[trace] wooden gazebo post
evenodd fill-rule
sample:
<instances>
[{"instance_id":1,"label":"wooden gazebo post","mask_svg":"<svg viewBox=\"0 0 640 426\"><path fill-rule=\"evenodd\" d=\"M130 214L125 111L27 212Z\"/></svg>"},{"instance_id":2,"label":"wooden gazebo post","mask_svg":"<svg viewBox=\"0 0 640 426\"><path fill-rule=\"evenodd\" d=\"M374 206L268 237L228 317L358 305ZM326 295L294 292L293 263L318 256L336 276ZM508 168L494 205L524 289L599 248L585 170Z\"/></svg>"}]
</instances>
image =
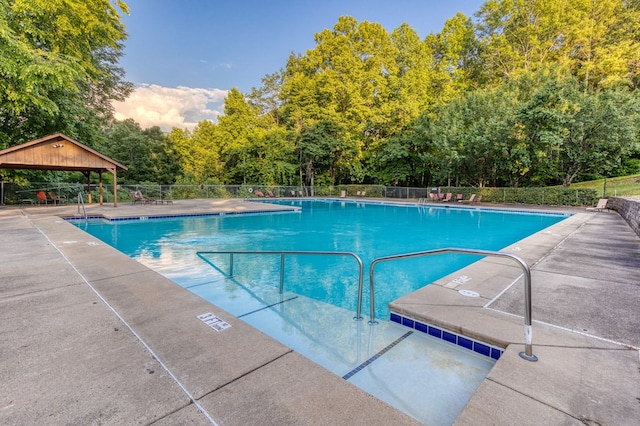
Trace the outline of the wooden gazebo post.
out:
<instances>
[{"instance_id":1,"label":"wooden gazebo post","mask_svg":"<svg viewBox=\"0 0 640 426\"><path fill-rule=\"evenodd\" d=\"M103 188L102 175L102 171L99 171L99 203L102 207L103 203Z\"/></svg>"},{"instance_id":2,"label":"wooden gazebo post","mask_svg":"<svg viewBox=\"0 0 640 426\"><path fill-rule=\"evenodd\" d=\"M91 171L89 170L85 171L83 173L87 179L87 203L90 204L92 203L91 188L90 179L90 175Z\"/></svg>"},{"instance_id":3,"label":"wooden gazebo post","mask_svg":"<svg viewBox=\"0 0 640 426\"><path fill-rule=\"evenodd\" d=\"M113 199L114 208L117 207L117 171L115 167L111 170L110 170L113 175L113 193L114 201Z\"/></svg>"}]
</instances>

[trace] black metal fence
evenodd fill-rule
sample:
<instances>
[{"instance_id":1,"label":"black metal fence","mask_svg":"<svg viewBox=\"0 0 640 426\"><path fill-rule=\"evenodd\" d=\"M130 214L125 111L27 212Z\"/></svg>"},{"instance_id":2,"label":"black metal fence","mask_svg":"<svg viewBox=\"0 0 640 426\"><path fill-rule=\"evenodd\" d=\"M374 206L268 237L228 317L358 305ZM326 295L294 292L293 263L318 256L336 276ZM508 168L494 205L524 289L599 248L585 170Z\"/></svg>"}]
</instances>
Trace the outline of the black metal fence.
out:
<instances>
[{"instance_id":1,"label":"black metal fence","mask_svg":"<svg viewBox=\"0 0 640 426\"><path fill-rule=\"evenodd\" d=\"M454 200L459 196L466 200L473 194L483 202L493 203L574 206L590 206L596 203L599 195L597 191L589 189L541 188L512 188L432 187L426 188L373 185L356 185L320 186L309 187L303 186L236 185L167 185L145 184L118 184L118 202L133 201L131 191L139 191L146 196L161 200L228 198L253 198L348 197L419 200L433 198L442 194L451 193ZM21 183L1 182L0 201L4 204L31 204L44 203L36 196L39 192L44 193L47 197L56 196L67 202L76 202L80 192L87 201L90 192L92 202L98 202L99 188L93 183L89 189L88 184L57 182L31 182ZM103 185L103 202L113 202L113 185Z\"/></svg>"}]
</instances>

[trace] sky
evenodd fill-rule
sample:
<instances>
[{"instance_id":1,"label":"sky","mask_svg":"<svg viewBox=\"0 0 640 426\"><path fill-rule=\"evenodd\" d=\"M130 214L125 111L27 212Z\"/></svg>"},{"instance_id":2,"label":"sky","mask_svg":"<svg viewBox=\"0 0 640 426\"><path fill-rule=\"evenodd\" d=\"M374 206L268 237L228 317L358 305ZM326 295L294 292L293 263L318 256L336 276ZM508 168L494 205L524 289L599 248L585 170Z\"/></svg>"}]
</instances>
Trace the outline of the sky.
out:
<instances>
[{"instance_id":1,"label":"sky","mask_svg":"<svg viewBox=\"0 0 640 426\"><path fill-rule=\"evenodd\" d=\"M135 90L126 101L114 103L117 119L133 118L144 128L159 126L167 132L174 127L192 129L203 119L216 120L223 110L223 101L229 89L236 88L247 95L255 87L261 87L261 78L285 68L290 53L302 54L315 47L314 35L325 29L332 29L340 16L352 16L359 22L366 21L380 23L389 33L403 23L409 24L421 38L441 31L445 22L460 11L471 18L485 0L197 0L127 0L131 13L122 17L128 36L120 66L126 71L126 80L135 84Z\"/></svg>"}]
</instances>

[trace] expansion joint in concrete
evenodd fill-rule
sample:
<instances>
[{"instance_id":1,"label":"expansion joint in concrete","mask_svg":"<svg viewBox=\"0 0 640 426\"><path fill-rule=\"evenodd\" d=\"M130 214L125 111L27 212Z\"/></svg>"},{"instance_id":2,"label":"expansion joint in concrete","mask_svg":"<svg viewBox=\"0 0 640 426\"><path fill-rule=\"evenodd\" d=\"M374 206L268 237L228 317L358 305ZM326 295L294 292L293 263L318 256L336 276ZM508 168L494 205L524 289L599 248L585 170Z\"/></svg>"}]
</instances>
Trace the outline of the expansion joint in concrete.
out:
<instances>
[{"instance_id":1,"label":"expansion joint in concrete","mask_svg":"<svg viewBox=\"0 0 640 426\"><path fill-rule=\"evenodd\" d=\"M200 400L211 394L212 394L241 379L282 358L289 354L293 353L293 350L289 349L289 350L278 356L252 369L237 377L232 380L222 384L214 389L204 394L198 399Z\"/></svg>"},{"instance_id":2,"label":"expansion joint in concrete","mask_svg":"<svg viewBox=\"0 0 640 426\"><path fill-rule=\"evenodd\" d=\"M488 377L484 379L492 382L492 383L510 390L511 391L517 393L523 397L537 402L541 404L554 411L556 411L581 422L582 422L582 419L575 416L567 412L536 398L533 398L531 395L520 392L520 391Z\"/></svg>"}]
</instances>

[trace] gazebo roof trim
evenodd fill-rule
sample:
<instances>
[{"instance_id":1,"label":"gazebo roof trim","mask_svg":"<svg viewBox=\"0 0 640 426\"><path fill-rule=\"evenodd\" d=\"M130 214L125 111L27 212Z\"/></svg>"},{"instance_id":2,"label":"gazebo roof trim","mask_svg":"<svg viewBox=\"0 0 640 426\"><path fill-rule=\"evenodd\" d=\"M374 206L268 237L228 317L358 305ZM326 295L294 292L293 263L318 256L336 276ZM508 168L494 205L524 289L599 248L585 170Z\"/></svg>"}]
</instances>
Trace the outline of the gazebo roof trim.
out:
<instances>
[{"instance_id":1,"label":"gazebo roof trim","mask_svg":"<svg viewBox=\"0 0 640 426\"><path fill-rule=\"evenodd\" d=\"M82 150L87 152L97 157L110 164L112 164L115 170L128 170L127 167L83 144L61 133L54 134L19 145L0 150L0 168L22 168L48 170L63 170L76 171L80 170L101 171L106 171L110 169L104 167L86 166L75 166L71 167L62 165L48 165L8 163L3 163L3 156L21 151L25 151L40 144L59 141L63 140L76 146Z\"/></svg>"}]
</instances>

